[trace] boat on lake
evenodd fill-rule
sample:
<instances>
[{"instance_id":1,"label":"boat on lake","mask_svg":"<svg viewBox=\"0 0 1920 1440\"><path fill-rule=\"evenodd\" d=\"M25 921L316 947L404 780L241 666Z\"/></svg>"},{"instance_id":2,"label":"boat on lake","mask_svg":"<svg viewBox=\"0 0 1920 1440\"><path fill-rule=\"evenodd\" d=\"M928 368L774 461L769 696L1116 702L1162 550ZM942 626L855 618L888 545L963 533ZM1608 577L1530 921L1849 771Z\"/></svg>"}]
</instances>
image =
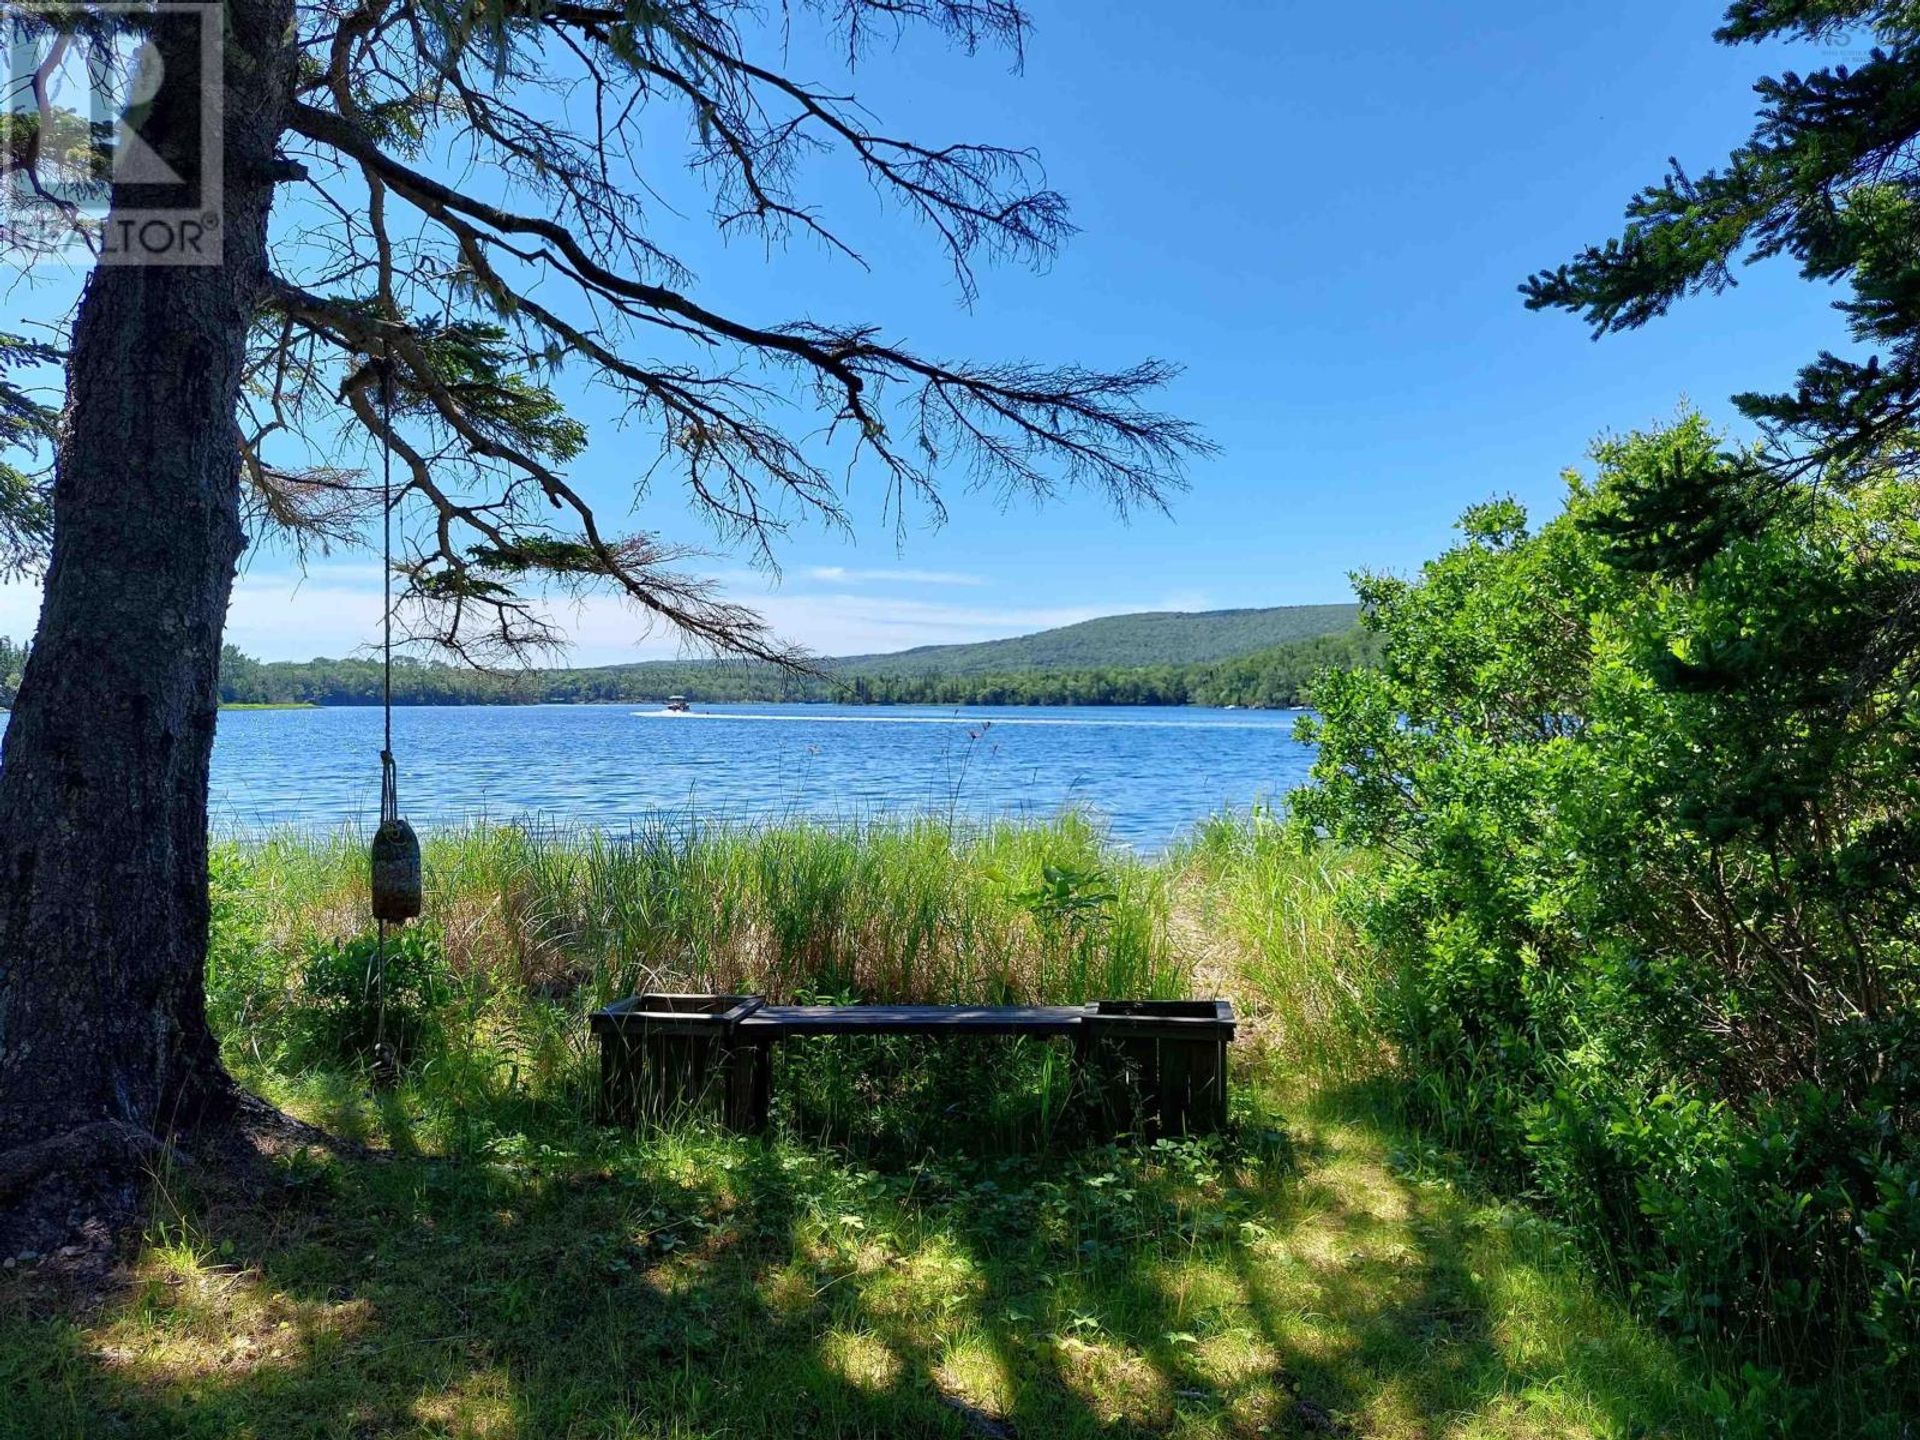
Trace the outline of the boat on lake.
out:
<instances>
[{"instance_id":1,"label":"boat on lake","mask_svg":"<svg viewBox=\"0 0 1920 1440\"><path fill-rule=\"evenodd\" d=\"M690 706L686 697L682 695L670 695L665 702L665 710L670 713L690 713Z\"/></svg>"}]
</instances>

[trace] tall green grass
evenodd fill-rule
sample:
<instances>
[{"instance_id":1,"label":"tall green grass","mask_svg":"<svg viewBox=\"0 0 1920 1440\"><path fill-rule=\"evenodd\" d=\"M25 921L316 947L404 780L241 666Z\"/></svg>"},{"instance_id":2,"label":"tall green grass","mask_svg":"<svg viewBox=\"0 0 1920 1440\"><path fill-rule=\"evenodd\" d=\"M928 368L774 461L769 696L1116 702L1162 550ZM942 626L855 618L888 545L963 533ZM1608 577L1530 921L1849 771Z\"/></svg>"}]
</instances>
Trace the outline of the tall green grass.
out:
<instances>
[{"instance_id":1,"label":"tall green grass","mask_svg":"<svg viewBox=\"0 0 1920 1440\"><path fill-rule=\"evenodd\" d=\"M970 828L933 820L834 825L802 822L750 828L666 816L617 835L598 830L479 827L432 836L424 844L428 924L439 927L455 971L484 971L538 993L583 993L595 1002L643 989L747 991L778 1001L816 993L869 1002L1069 1002L1105 996L1176 995L1186 978L1167 941L1165 871L1111 850L1093 822L1070 813L1044 824L1006 822ZM346 833L280 836L224 852L220 876L243 893L270 941L283 946L345 937L366 929L366 866L360 836ZM1092 901L1066 914L1043 892L1063 875Z\"/></svg>"},{"instance_id":2,"label":"tall green grass","mask_svg":"<svg viewBox=\"0 0 1920 1440\"><path fill-rule=\"evenodd\" d=\"M928 819L841 826L803 822L746 828L668 816L620 833L491 825L429 836L424 845L426 913L412 933L398 985L390 963L383 1005L368 932L367 861L357 833L281 834L220 848L214 858L215 929L209 967L210 1011L233 1064L261 1087L321 1085L372 1060L373 1046L342 1044L341 1037L432 1035L405 1057L415 1092L451 1123L466 1125L490 1103L591 1116L597 1070L585 1016L609 1000L648 989L760 994L775 1002L1068 1003L1104 997L1177 997L1194 982L1169 940L1175 871L1113 849L1093 822L1069 813L1050 821L968 826ZM1064 1058L1044 1043L953 1046L865 1041L783 1047L782 1102L807 1133L921 1150L938 1131L1020 1149L1053 1131L1069 1084ZM433 1014L401 1011L432 995Z\"/></svg>"},{"instance_id":3,"label":"tall green grass","mask_svg":"<svg viewBox=\"0 0 1920 1440\"><path fill-rule=\"evenodd\" d=\"M1366 859L1320 846L1310 847L1275 813L1258 808L1249 814L1220 813L1197 825L1171 862L1205 894L1217 947L1231 951L1224 963L1236 982L1238 1000L1266 1027L1268 1041L1285 1052L1288 1073L1317 1086L1361 1080L1379 1072L1384 1056L1373 1012L1378 965L1341 912L1342 886Z\"/></svg>"}]
</instances>

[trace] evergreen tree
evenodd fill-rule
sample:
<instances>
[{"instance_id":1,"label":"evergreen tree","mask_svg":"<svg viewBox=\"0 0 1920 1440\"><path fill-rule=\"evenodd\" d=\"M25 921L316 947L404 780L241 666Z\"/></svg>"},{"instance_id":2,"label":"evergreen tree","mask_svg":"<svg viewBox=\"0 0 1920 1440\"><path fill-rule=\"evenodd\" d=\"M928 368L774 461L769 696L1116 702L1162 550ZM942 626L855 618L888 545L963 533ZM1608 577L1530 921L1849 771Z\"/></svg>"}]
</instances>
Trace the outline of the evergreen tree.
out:
<instances>
[{"instance_id":1,"label":"evergreen tree","mask_svg":"<svg viewBox=\"0 0 1920 1440\"><path fill-rule=\"evenodd\" d=\"M1835 304L1864 353L1857 358L1824 351L1807 363L1789 390L1735 396L1739 411L1760 427L1761 441L1726 464L1675 466L1623 493L1589 525L1609 537L1614 560L1650 568L1691 568L1738 532L1751 532L1811 487L1846 488L1913 467L1920 424L1920 118L1920 5L1900 0L1737 0L1715 37L1729 46L1778 39L1810 43L1835 62L1758 80L1760 107L1753 133L1721 167L1691 174L1674 160L1669 175L1631 199L1622 233L1522 286L1529 307L1580 313L1599 336L1641 327L1685 297L1733 287L1740 264L1789 258L1808 280L1845 284L1850 294ZM1920 605L1910 605L1889 639L1903 649L1920 637Z\"/></svg>"},{"instance_id":2,"label":"evergreen tree","mask_svg":"<svg viewBox=\"0 0 1920 1440\"><path fill-rule=\"evenodd\" d=\"M0 707L11 707L15 697L26 662L27 647L15 644L10 637L0 636Z\"/></svg>"},{"instance_id":3,"label":"evergreen tree","mask_svg":"<svg viewBox=\"0 0 1920 1440\"><path fill-rule=\"evenodd\" d=\"M1080 485L1124 509L1162 504L1200 437L1145 403L1171 370L1155 360L1116 370L928 357L866 320L744 314L700 286L651 222L652 168L676 131L722 234L854 249L804 187L835 154L928 228L966 295L983 257L1043 263L1070 230L1065 207L1025 148L904 138L835 85L789 74L792 44L856 59L909 26L928 26L964 49L1022 46L1028 19L1014 0L803 0L769 16L733 0L493 0L481 6L434 0L221 0L214 30L223 48L220 264L96 266L59 352L68 387L58 442L0 373L0 417L54 455L46 596L0 768L0 1170L0 1241L43 1249L65 1228L84 1177L106 1213L126 1214L157 1130L219 1120L239 1107L205 1018L208 778L226 613L239 556L263 532L325 546L359 538L379 512L378 449L390 448L405 512L398 577L403 632L467 657L496 660L555 640L541 594L598 587L708 648L790 659L762 621L689 572L681 539L613 531L568 478L588 438L547 384L560 367L614 395L652 450L635 469L636 489L678 482L698 523L764 559L794 520L847 524L842 478L850 460L877 476L896 517L915 504L937 517L945 474L1006 498ZM165 84L137 116L142 141L177 173L199 174L202 109L189 89ZM80 5L6 8L20 49L84 44L107 26L152 27ZM149 44L103 54L129 101L146 55L164 76L199 72L201 35L155 19ZM69 147L42 145L37 111L0 129L11 181L30 194ZM46 538L40 479L0 477L0 543ZM106 228L142 202L138 186L115 185Z\"/></svg>"}]
</instances>

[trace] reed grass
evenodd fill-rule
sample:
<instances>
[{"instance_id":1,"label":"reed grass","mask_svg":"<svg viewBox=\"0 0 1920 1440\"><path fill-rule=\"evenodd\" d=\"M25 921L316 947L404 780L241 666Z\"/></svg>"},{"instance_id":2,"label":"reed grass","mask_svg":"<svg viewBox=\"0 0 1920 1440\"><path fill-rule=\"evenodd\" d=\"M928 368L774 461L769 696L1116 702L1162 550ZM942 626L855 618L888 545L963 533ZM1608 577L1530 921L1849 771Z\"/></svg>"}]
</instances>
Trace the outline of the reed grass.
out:
<instances>
[{"instance_id":1,"label":"reed grass","mask_svg":"<svg viewBox=\"0 0 1920 1440\"><path fill-rule=\"evenodd\" d=\"M1288 1073L1311 1088L1359 1082L1380 1073L1385 1057L1371 1010L1382 975L1342 912L1343 887L1366 858L1308 843L1276 813L1257 808L1249 813L1220 813L1198 824L1170 860L1207 898L1210 922L1234 949L1230 967L1244 1005L1265 1026L1267 1042L1285 1053Z\"/></svg>"},{"instance_id":2,"label":"reed grass","mask_svg":"<svg viewBox=\"0 0 1920 1440\"><path fill-rule=\"evenodd\" d=\"M1167 943L1165 871L1108 848L1097 824L1069 813L1047 824L1006 822L970 828L932 819L840 825L802 822L748 828L667 815L615 835L600 830L486 826L433 835L424 842L428 924L439 928L453 969L540 994L576 993L595 1003L647 988L760 993L777 1002L815 995L870 1002L1066 1003L1106 996L1166 997L1179 993L1187 976ZM282 834L224 850L220 870L281 948L347 937L365 928L366 876L361 836ZM1095 900L1065 915L1041 893L1050 878L1064 875Z\"/></svg>"}]
</instances>

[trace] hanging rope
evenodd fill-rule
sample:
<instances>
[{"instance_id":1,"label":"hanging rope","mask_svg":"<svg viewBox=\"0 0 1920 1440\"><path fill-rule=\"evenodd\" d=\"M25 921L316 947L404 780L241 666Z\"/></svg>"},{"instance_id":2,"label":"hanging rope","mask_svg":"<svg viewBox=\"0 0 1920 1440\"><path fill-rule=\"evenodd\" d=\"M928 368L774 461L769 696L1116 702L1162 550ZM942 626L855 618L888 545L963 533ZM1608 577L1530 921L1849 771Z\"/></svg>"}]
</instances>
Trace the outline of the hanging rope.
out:
<instances>
[{"instance_id":1,"label":"hanging rope","mask_svg":"<svg viewBox=\"0 0 1920 1440\"><path fill-rule=\"evenodd\" d=\"M422 908L421 856L416 835L399 812L392 723L392 665L393 653L392 540L393 518L392 459L393 371L384 347L381 362L383 471L383 744L381 752L380 820L371 849L371 906L377 923L376 972L372 980L376 991L376 1038L373 1062L375 1082L385 1085L397 1078L399 1056L386 1039L386 983L388 927L418 916Z\"/></svg>"}]
</instances>

